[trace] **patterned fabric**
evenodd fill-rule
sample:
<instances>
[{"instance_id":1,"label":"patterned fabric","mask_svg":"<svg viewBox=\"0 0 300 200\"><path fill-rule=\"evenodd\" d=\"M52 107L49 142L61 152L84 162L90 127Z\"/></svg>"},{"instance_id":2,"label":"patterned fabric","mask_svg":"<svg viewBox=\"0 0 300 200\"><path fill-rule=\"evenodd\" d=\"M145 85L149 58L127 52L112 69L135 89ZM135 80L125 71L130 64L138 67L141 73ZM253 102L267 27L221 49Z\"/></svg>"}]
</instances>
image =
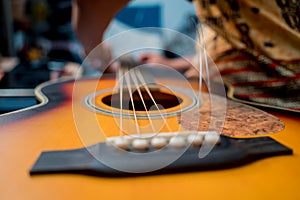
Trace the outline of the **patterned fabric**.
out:
<instances>
[{"instance_id":1,"label":"patterned fabric","mask_svg":"<svg viewBox=\"0 0 300 200\"><path fill-rule=\"evenodd\" d=\"M300 0L271 0L267 1L255 0L199 0L195 2L200 20L214 30L216 34L211 42L208 46L215 49L219 54L212 54L224 80L230 88L230 97L268 106L300 112L300 9ZM219 37L224 38L231 48L222 48L227 50L220 54ZM213 52L212 48L207 52Z\"/></svg>"}]
</instances>

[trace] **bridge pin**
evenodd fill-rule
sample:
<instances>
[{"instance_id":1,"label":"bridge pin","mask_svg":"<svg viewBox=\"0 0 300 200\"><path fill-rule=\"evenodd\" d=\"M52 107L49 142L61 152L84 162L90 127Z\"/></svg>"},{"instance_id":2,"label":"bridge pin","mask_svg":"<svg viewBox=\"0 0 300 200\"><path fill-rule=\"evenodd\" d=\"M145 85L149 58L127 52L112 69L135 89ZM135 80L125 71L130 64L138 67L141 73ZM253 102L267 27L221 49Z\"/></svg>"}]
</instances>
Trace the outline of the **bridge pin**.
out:
<instances>
[{"instance_id":1,"label":"bridge pin","mask_svg":"<svg viewBox=\"0 0 300 200\"><path fill-rule=\"evenodd\" d=\"M187 139L188 143L194 146L201 146L203 141L204 136L200 134L192 134L188 136Z\"/></svg>"},{"instance_id":2,"label":"bridge pin","mask_svg":"<svg viewBox=\"0 0 300 200\"><path fill-rule=\"evenodd\" d=\"M135 139L132 141L132 145L133 149L143 151L141 150L145 150L149 148L149 144L148 140L144 139Z\"/></svg>"},{"instance_id":3,"label":"bridge pin","mask_svg":"<svg viewBox=\"0 0 300 200\"><path fill-rule=\"evenodd\" d=\"M207 134L204 139L206 144L212 145L219 144L220 144L221 140L220 141L220 136L217 134Z\"/></svg>"},{"instance_id":4,"label":"bridge pin","mask_svg":"<svg viewBox=\"0 0 300 200\"><path fill-rule=\"evenodd\" d=\"M151 142L151 146L156 149L158 149L162 148L167 145L167 140L165 138L161 137L156 137L152 139Z\"/></svg>"},{"instance_id":5,"label":"bridge pin","mask_svg":"<svg viewBox=\"0 0 300 200\"><path fill-rule=\"evenodd\" d=\"M185 138L180 136L175 136L171 138L169 142L170 145L175 148L181 148L185 146L186 145Z\"/></svg>"},{"instance_id":6,"label":"bridge pin","mask_svg":"<svg viewBox=\"0 0 300 200\"><path fill-rule=\"evenodd\" d=\"M127 139L123 138L118 138L114 140L114 145L121 149L126 150L128 150L130 145L129 141Z\"/></svg>"}]
</instances>

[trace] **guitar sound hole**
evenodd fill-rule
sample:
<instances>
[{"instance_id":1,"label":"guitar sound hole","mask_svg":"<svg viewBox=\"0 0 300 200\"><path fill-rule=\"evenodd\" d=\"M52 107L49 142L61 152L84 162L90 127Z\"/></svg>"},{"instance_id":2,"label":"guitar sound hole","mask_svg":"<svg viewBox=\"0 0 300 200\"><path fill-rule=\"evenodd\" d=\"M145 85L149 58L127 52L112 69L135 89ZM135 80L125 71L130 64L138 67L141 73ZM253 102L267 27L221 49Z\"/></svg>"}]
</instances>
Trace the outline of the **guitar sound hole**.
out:
<instances>
[{"instance_id":1,"label":"guitar sound hole","mask_svg":"<svg viewBox=\"0 0 300 200\"><path fill-rule=\"evenodd\" d=\"M160 109L165 109L177 106L178 105L182 102L182 99L172 94L162 92L159 90L154 90L152 91L151 92L152 96L159 108ZM145 111L145 107L146 106L147 111L151 110L157 110L157 108L151 98L145 90L141 90L142 95L142 99L140 96L138 92L136 91L132 94L133 104L134 102L134 107L136 111ZM120 103L120 93L116 93L116 94L109 95L103 98L102 102L107 105L116 108L121 108ZM126 89L123 93L122 109L129 110L133 110L132 101L128 91ZM144 101L145 105L145 106L144 106L143 102Z\"/></svg>"}]
</instances>

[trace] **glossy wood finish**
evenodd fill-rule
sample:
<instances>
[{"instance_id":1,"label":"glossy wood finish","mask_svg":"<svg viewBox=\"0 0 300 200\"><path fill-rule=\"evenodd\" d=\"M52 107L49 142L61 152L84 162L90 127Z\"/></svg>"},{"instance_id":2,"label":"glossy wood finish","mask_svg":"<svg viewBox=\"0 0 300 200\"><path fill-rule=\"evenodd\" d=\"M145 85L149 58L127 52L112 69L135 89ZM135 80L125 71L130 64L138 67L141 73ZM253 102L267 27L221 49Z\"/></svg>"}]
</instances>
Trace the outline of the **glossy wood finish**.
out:
<instances>
[{"instance_id":1,"label":"glossy wood finish","mask_svg":"<svg viewBox=\"0 0 300 200\"><path fill-rule=\"evenodd\" d=\"M128 178L107 178L76 175L55 174L51 175L29 176L29 170L41 152L48 150L57 150L77 148L83 146L82 140L78 134L73 120L72 105L72 97L73 81L67 81L63 83L57 83L57 88L46 95L53 95L48 102L41 92L46 93L45 86L37 88L37 94L43 105L0 116L0 199L6 200L19 199L126 199L207 199L300 199L299 187L300 183L300 149L299 116L271 112L285 122L285 130L270 136L294 150L294 156L282 156L264 159L242 167L224 170L213 171ZM74 97L77 100L89 93L85 88L95 84L93 80L85 80L76 86L78 90ZM89 121L85 117L86 111L82 111L82 123L88 125ZM95 127L90 126L85 132L92 135ZM108 83L100 86L105 88L114 83ZM62 91L64 96L58 96ZM75 103L75 107L80 105Z\"/></svg>"}]
</instances>

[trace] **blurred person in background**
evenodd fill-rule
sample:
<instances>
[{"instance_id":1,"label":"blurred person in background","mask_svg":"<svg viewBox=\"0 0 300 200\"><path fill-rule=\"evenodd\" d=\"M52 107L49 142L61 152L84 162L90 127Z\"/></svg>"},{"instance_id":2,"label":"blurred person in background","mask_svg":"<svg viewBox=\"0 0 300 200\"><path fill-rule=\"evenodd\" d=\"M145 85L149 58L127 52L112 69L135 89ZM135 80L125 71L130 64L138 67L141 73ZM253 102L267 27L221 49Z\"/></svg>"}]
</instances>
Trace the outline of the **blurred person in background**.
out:
<instances>
[{"instance_id":1,"label":"blurred person in background","mask_svg":"<svg viewBox=\"0 0 300 200\"><path fill-rule=\"evenodd\" d=\"M300 19L298 14L300 11L300 1L270 0L272 1L248 0L194 0L194 2L200 22L209 27L204 31L208 55L212 57L219 69L224 81L234 92L233 97L237 99L243 100L282 109L299 112L300 107ZM120 0L116 1L112 4L106 1L88 0L73 0L73 26L79 39L82 43L86 53L89 53L95 46L101 42L104 31L109 23L116 13L129 2L126 0ZM140 59L146 63L153 62L174 65L174 60L167 59L159 55L152 54L142 55ZM175 63L180 65L175 67L185 72L194 66L199 66L199 63L186 63L179 59ZM193 70L187 76L193 76L198 74L198 70ZM209 77L213 82L213 74ZM194 62L198 59L192 59Z\"/></svg>"}]
</instances>

